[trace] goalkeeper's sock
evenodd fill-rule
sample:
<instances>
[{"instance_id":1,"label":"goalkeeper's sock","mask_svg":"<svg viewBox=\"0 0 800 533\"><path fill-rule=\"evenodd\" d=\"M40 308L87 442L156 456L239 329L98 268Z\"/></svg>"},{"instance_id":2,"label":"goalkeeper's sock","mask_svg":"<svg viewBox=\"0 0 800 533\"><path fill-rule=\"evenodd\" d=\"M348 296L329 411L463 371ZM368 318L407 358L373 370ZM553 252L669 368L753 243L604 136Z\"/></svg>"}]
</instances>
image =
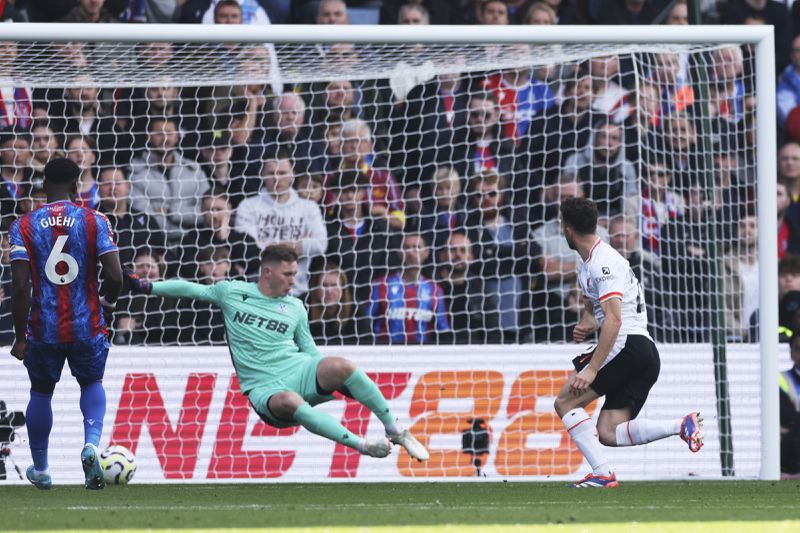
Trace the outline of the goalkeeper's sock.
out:
<instances>
[{"instance_id":1,"label":"goalkeeper's sock","mask_svg":"<svg viewBox=\"0 0 800 533\"><path fill-rule=\"evenodd\" d=\"M48 470L48 452L49 436L53 422L52 405L51 407L52 394L43 394L31 390L29 403L26 412L26 424L30 448L35 470L39 472L44 472Z\"/></svg>"},{"instance_id":2,"label":"goalkeeper's sock","mask_svg":"<svg viewBox=\"0 0 800 533\"><path fill-rule=\"evenodd\" d=\"M294 416L295 420L305 428L311 432L360 451L363 446L363 440L348 430L335 419L329 415L321 411L313 409L306 401L296 409Z\"/></svg>"},{"instance_id":3,"label":"goalkeeper's sock","mask_svg":"<svg viewBox=\"0 0 800 533\"><path fill-rule=\"evenodd\" d=\"M83 415L83 420L85 439L85 443L99 447L100 440L103 428L103 421L106 409L106 395L103 386L101 382L93 382L81 388L80 403L80 408Z\"/></svg>"},{"instance_id":4,"label":"goalkeeper's sock","mask_svg":"<svg viewBox=\"0 0 800 533\"><path fill-rule=\"evenodd\" d=\"M383 423L387 435L397 435L403 432L396 422L397 419L391 411L383 395L378 387L359 367L351 375L344 384L355 399L370 409L378 418Z\"/></svg>"},{"instance_id":5,"label":"goalkeeper's sock","mask_svg":"<svg viewBox=\"0 0 800 533\"><path fill-rule=\"evenodd\" d=\"M565 414L562 420L568 432L579 449L591 466L593 473L605 476L609 475L613 472L603 452L603 448L598 438L596 426L593 420L583 408L576 408Z\"/></svg>"},{"instance_id":6,"label":"goalkeeper's sock","mask_svg":"<svg viewBox=\"0 0 800 533\"><path fill-rule=\"evenodd\" d=\"M616 438L617 446L629 446L645 444L671 436L680 434L681 420L673 421L658 421L643 419L636 419L625 423L619 424L616 428Z\"/></svg>"}]
</instances>

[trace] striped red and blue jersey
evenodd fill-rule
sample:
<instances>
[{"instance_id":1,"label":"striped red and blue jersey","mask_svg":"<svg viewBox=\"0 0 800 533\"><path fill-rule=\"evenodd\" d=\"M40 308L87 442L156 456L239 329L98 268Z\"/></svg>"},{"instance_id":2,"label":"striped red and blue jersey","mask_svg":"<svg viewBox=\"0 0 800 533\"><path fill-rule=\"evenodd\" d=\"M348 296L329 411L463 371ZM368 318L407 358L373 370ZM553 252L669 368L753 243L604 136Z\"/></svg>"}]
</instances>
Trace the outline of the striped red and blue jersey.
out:
<instances>
[{"instance_id":1,"label":"striped red and blue jersey","mask_svg":"<svg viewBox=\"0 0 800 533\"><path fill-rule=\"evenodd\" d=\"M387 276L378 278L373 282L370 305L368 313L372 321L374 333L378 342L396 344L421 344L432 341L432 332L445 332L450 330L449 322L446 313L443 290L434 282L421 275L418 283L405 283L399 273L394 273Z\"/></svg>"},{"instance_id":2,"label":"striped red and blue jersey","mask_svg":"<svg viewBox=\"0 0 800 533\"><path fill-rule=\"evenodd\" d=\"M93 338L106 330L99 298L98 263L100 255L117 251L109 221L103 214L67 201L60 201L47 204L15 221L10 230L11 260L29 261L32 281L32 296L27 335L33 340L46 343L65 343Z\"/></svg>"}]
</instances>

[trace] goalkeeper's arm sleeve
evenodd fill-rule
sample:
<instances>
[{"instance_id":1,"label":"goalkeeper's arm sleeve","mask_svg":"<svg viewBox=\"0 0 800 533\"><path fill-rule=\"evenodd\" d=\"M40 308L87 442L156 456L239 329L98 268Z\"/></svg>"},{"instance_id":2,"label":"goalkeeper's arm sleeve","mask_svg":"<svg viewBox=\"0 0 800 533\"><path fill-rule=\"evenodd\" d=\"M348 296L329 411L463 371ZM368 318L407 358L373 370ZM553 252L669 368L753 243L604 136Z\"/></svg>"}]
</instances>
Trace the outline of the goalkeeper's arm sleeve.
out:
<instances>
[{"instance_id":1,"label":"goalkeeper's arm sleeve","mask_svg":"<svg viewBox=\"0 0 800 533\"><path fill-rule=\"evenodd\" d=\"M215 285L206 285L180 280L166 280L153 283L152 293L161 296L177 298L186 298L218 304L219 300Z\"/></svg>"}]
</instances>

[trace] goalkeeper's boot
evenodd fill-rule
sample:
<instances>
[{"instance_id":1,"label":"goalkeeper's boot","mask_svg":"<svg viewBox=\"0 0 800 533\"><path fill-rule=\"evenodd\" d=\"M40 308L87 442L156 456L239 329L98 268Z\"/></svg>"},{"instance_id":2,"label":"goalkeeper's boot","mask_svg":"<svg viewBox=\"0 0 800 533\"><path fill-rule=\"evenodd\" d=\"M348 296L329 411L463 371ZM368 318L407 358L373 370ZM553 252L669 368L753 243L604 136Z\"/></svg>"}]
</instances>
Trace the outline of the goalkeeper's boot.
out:
<instances>
[{"instance_id":1,"label":"goalkeeper's boot","mask_svg":"<svg viewBox=\"0 0 800 533\"><path fill-rule=\"evenodd\" d=\"M606 476L593 473L586 475L582 480L568 485L569 487L576 488L615 488L619 485L613 472L611 474Z\"/></svg>"},{"instance_id":2,"label":"goalkeeper's boot","mask_svg":"<svg viewBox=\"0 0 800 533\"><path fill-rule=\"evenodd\" d=\"M52 479L49 470L42 472L36 472L33 464L26 469L26 478L37 488L43 490L49 490L52 485Z\"/></svg>"},{"instance_id":3,"label":"goalkeeper's boot","mask_svg":"<svg viewBox=\"0 0 800 533\"><path fill-rule=\"evenodd\" d=\"M100 490L105 488L105 480L96 447L90 444L86 444L81 453L81 461L85 477L85 488L91 490Z\"/></svg>"},{"instance_id":4,"label":"goalkeeper's boot","mask_svg":"<svg viewBox=\"0 0 800 533\"><path fill-rule=\"evenodd\" d=\"M362 454L377 458L385 458L391 453L391 446L388 440L384 438L378 438L376 439L365 439Z\"/></svg>"},{"instance_id":5,"label":"goalkeeper's boot","mask_svg":"<svg viewBox=\"0 0 800 533\"><path fill-rule=\"evenodd\" d=\"M387 438L393 443L402 446L408 453L413 458L421 462L429 459L429 451L405 428L401 433L394 435L387 435Z\"/></svg>"},{"instance_id":6,"label":"goalkeeper's boot","mask_svg":"<svg viewBox=\"0 0 800 533\"><path fill-rule=\"evenodd\" d=\"M697 453L703 446L703 437L700 430L701 429L703 420L700 416L699 412L694 412L685 416L682 421L680 431L680 438L686 442L689 448L693 453Z\"/></svg>"}]
</instances>

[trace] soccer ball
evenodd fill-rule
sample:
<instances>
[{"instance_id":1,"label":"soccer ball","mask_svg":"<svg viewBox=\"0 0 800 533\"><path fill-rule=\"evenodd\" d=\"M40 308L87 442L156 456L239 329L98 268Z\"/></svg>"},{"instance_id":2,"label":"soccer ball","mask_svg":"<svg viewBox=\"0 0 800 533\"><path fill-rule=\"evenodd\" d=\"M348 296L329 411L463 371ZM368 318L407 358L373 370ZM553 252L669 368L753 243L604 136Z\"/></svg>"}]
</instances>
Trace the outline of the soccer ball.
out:
<instances>
[{"instance_id":1,"label":"soccer ball","mask_svg":"<svg viewBox=\"0 0 800 533\"><path fill-rule=\"evenodd\" d=\"M137 467L133 453L124 446L117 445L113 445L102 451L100 455L100 462L106 482L110 484L115 484L124 485L129 483L133 477Z\"/></svg>"}]
</instances>

